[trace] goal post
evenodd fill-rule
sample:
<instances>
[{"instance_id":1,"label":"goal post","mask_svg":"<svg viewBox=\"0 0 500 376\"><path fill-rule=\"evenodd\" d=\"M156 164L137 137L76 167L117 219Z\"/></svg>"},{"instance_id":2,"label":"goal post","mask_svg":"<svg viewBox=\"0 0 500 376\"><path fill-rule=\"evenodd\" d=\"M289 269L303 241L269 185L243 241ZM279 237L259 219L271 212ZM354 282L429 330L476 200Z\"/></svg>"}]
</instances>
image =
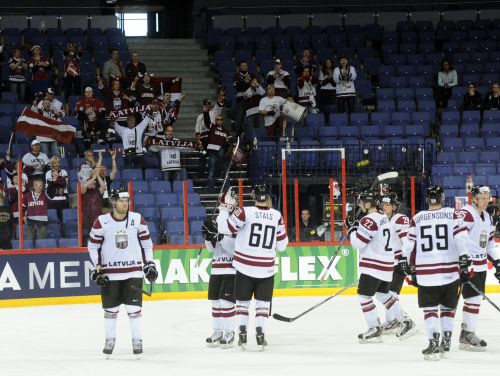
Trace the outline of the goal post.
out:
<instances>
[{"instance_id":1,"label":"goal post","mask_svg":"<svg viewBox=\"0 0 500 376\"><path fill-rule=\"evenodd\" d=\"M318 154L331 152L334 153L339 153L340 157L341 169L340 180L341 178L341 208L342 222L345 222L346 216L347 191L346 176L346 155L345 148L340 147L338 148L284 148L281 150L282 184L282 196L283 214L286 230L288 234L288 207L287 196L288 192L287 183L288 178L287 165L287 155L291 155L293 153L318 153ZM335 240L335 233L333 217L334 213L333 200L334 180L338 180L339 177L329 176L329 180L330 210L331 239ZM294 184L295 192L295 205L296 215L297 217L298 199L298 189L297 184ZM342 229L343 233L345 234L345 228Z\"/></svg>"}]
</instances>

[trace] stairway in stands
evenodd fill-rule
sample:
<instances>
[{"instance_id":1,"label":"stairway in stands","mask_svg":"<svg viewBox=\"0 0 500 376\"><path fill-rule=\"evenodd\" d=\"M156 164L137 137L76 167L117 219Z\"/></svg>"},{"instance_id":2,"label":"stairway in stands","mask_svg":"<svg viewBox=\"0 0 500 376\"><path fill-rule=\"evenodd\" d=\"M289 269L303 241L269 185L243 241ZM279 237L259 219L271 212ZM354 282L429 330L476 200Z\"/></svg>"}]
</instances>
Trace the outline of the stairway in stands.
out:
<instances>
[{"instance_id":1,"label":"stairway in stands","mask_svg":"<svg viewBox=\"0 0 500 376\"><path fill-rule=\"evenodd\" d=\"M190 39L135 39L131 38L127 40L130 51L138 51L141 60L146 66L147 70L157 76L168 77L182 77L182 92L187 95L181 105L178 119L175 124L175 136L182 139L194 137L194 132L196 119L202 108L202 100L207 97L215 101L215 94L218 86L210 66L210 58L207 51L196 40ZM210 216L216 203L218 194L211 194L206 191L207 178L198 179L199 154L194 152L182 153L182 166L187 170L188 178L192 180L196 192L200 194L202 203ZM251 202L251 189L247 171L247 165L245 163L239 166L233 165L229 176L231 185L237 189L238 185L238 179L241 178L243 185L245 206ZM218 188L222 183L222 178L218 178Z\"/></svg>"}]
</instances>

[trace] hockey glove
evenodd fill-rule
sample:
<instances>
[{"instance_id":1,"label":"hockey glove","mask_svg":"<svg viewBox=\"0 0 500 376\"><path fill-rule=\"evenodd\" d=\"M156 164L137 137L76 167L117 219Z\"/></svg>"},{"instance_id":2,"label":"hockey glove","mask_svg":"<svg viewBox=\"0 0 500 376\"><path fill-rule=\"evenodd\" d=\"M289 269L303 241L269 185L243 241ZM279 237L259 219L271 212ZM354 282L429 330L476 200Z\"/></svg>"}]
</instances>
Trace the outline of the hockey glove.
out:
<instances>
[{"instance_id":1,"label":"hockey glove","mask_svg":"<svg viewBox=\"0 0 500 376\"><path fill-rule=\"evenodd\" d=\"M94 269L91 273L91 278L97 285L101 286L105 286L109 284L109 277L103 274L99 266L99 268Z\"/></svg>"},{"instance_id":2,"label":"hockey glove","mask_svg":"<svg viewBox=\"0 0 500 376\"><path fill-rule=\"evenodd\" d=\"M274 116L275 115L275 111L267 111L267 115L270 116Z\"/></svg>"},{"instance_id":3,"label":"hockey glove","mask_svg":"<svg viewBox=\"0 0 500 376\"><path fill-rule=\"evenodd\" d=\"M234 209L238 206L238 198L237 196L233 191L231 186L226 192L222 193L222 194L219 201L219 207L218 205L219 210L225 210L229 212L230 213L232 213Z\"/></svg>"},{"instance_id":4,"label":"hockey glove","mask_svg":"<svg viewBox=\"0 0 500 376\"><path fill-rule=\"evenodd\" d=\"M494 274L495 278L500 282L500 259L493 261L493 266L494 266L496 270Z\"/></svg>"},{"instance_id":5,"label":"hockey glove","mask_svg":"<svg viewBox=\"0 0 500 376\"><path fill-rule=\"evenodd\" d=\"M403 274L408 275L412 274L411 273L410 268L407 257L401 257L398 261L398 266Z\"/></svg>"},{"instance_id":6,"label":"hockey glove","mask_svg":"<svg viewBox=\"0 0 500 376\"><path fill-rule=\"evenodd\" d=\"M460 280L462 284L469 282L470 278L469 270L468 268L471 263L470 258L466 255L461 255L459 258L459 266Z\"/></svg>"},{"instance_id":7,"label":"hockey glove","mask_svg":"<svg viewBox=\"0 0 500 376\"><path fill-rule=\"evenodd\" d=\"M149 261L144 264L144 268L143 269L146 279L151 283L152 283L157 279L158 275L158 274L155 263L153 261Z\"/></svg>"},{"instance_id":8,"label":"hockey glove","mask_svg":"<svg viewBox=\"0 0 500 376\"><path fill-rule=\"evenodd\" d=\"M214 221L210 219L206 219L203 224L202 229L202 234L203 238L207 241L210 241L214 240L218 232L217 223Z\"/></svg>"}]
</instances>

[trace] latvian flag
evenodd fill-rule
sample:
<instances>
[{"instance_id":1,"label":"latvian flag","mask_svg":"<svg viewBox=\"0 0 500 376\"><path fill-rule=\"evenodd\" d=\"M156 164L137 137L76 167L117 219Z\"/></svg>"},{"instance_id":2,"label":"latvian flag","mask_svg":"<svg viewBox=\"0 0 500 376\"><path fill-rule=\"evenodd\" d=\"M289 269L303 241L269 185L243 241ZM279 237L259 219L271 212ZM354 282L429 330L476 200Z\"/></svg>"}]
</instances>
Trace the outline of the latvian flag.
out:
<instances>
[{"instance_id":1,"label":"latvian flag","mask_svg":"<svg viewBox=\"0 0 500 376\"><path fill-rule=\"evenodd\" d=\"M60 143L67 144L71 143L76 131L76 128L72 126L50 118L45 117L35 112L28 108L25 108L18 119L15 127L16 131L19 131L30 136L39 136L48 137L55 140Z\"/></svg>"}]
</instances>

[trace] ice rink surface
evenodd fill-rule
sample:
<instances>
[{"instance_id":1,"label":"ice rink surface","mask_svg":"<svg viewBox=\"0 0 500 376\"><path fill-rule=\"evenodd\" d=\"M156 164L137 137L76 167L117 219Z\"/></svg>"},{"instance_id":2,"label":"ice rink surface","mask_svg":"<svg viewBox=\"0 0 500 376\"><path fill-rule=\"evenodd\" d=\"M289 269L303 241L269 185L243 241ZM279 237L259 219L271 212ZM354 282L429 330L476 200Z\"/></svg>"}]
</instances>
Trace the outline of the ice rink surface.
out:
<instances>
[{"instance_id":1,"label":"ice rink surface","mask_svg":"<svg viewBox=\"0 0 500 376\"><path fill-rule=\"evenodd\" d=\"M128 319L122 307L119 315L117 343L112 359L106 360L101 352L104 343L103 332L103 314L99 305L94 304L0 309L0 374L6 376L88 376L137 375L209 376L216 375L261 376L300 375L304 376L329 375L353 376L358 375L417 375L421 376L463 374L492 375L497 373L500 362L500 313L494 310L487 302L483 302L477 333L488 342L488 352L474 353L458 350L458 337L461 318L461 306L456 318L452 350L447 359L436 362L424 361L420 350L427 346L422 314L417 308L415 295L404 295L401 300L405 309L417 323L420 333L400 342L395 336L384 336L384 342L377 344L358 344L357 334L367 329L356 296L339 296L293 323L283 323L270 318L267 333L269 345L265 352L257 352L251 318L249 334L249 344L246 351L242 351L235 345L234 349L206 348L205 339L211 332L210 303L202 300L174 300L145 302L143 312L144 353L139 361L132 355ZM273 299L273 311L288 316L294 316L320 301L321 297L289 297ZM500 304L500 295L491 294L494 301ZM383 312L379 305L379 314Z\"/></svg>"}]
</instances>

